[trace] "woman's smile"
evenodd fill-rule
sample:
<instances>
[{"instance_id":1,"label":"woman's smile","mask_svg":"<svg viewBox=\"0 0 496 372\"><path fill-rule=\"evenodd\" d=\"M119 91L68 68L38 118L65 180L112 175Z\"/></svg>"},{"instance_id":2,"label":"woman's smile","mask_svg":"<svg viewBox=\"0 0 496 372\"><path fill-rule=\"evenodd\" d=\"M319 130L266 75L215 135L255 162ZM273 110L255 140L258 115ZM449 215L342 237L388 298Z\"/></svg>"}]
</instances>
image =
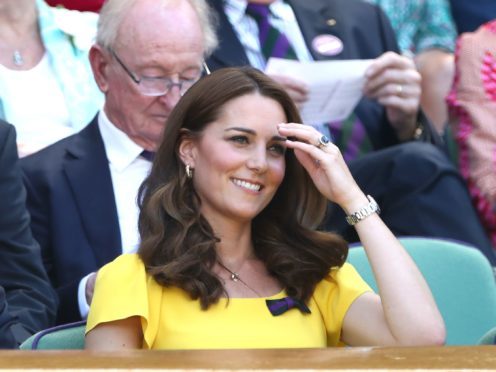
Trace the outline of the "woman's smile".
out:
<instances>
[{"instance_id":1,"label":"woman's smile","mask_svg":"<svg viewBox=\"0 0 496 372\"><path fill-rule=\"evenodd\" d=\"M232 178L231 181L237 186L244 189L249 190L247 191L257 192L257 193L263 189L263 185L259 183L240 179L236 178Z\"/></svg>"}]
</instances>

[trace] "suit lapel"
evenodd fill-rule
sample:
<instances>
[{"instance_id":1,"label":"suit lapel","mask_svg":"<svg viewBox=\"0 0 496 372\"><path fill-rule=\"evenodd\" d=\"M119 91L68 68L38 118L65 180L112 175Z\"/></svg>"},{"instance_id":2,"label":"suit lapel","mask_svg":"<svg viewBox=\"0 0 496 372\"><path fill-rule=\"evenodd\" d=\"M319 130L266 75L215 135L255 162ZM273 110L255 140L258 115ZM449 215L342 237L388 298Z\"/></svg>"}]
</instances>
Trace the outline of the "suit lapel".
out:
<instances>
[{"instance_id":1,"label":"suit lapel","mask_svg":"<svg viewBox=\"0 0 496 372\"><path fill-rule=\"evenodd\" d=\"M211 7L214 8L218 16L219 24L217 32L219 40L219 46L210 57L208 63L209 67L213 70L223 67L238 66L249 65L250 63L242 45L238 39L233 28L224 12L222 0L208 0Z\"/></svg>"},{"instance_id":2,"label":"suit lapel","mask_svg":"<svg viewBox=\"0 0 496 372\"><path fill-rule=\"evenodd\" d=\"M96 117L86 128L82 130L67 153L64 163L64 170L75 199L88 240L100 266L112 260L121 253L121 243L120 232L111 177L107 158L97 122Z\"/></svg>"}]
</instances>

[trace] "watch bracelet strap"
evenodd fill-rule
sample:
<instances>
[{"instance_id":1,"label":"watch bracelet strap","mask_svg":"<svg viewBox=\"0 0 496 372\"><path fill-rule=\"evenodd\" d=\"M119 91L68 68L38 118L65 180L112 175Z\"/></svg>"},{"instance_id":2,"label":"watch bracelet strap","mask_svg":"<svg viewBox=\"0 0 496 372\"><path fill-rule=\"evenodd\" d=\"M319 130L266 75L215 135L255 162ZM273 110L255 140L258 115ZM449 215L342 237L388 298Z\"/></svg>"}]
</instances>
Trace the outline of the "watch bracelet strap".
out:
<instances>
[{"instance_id":1,"label":"watch bracelet strap","mask_svg":"<svg viewBox=\"0 0 496 372\"><path fill-rule=\"evenodd\" d=\"M352 226L368 217L369 216L375 213L380 214L380 209L376 201L369 195L366 196L369 201L369 203L361 208L357 211L348 215L345 217L348 224Z\"/></svg>"}]
</instances>

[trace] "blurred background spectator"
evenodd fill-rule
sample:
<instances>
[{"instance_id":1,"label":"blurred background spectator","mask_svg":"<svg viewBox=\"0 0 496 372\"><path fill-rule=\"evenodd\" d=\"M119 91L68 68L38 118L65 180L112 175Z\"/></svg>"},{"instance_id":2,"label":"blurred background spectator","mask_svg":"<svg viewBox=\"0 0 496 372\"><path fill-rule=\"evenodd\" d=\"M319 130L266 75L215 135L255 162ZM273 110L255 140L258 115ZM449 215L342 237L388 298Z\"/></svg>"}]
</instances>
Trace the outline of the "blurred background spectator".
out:
<instances>
[{"instance_id":1,"label":"blurred background spectator","mask_svg":"<svg viewBox=\"0 0 496 372\"><path fill-rule=\"evenodd\" d=\"M5 0L0 3L0 118L13 123L16 127L19 152L21 156L34 152L60 139L76 132L89 123L101 106L103 98L93 79L87 56L95 35L98 16L94 13L72 11L49 7L43 0Z\"/></svg>"},{"instance_id":2,"label":"blurred background spectator","mask_svg":"<svg viewBox=\"0 0 496 372\"><path fill-rule=\"evenodd\" d=\"M450 123L455 141L458 146L457 158L461 173L466 180L475 207L496 249L496 19L482 26L475 32L466 32L461 35L457 44L456 59L456 71L455 82L448 98L448 102L450 109Z\"/></svg>"},{"instance_id":3,"label":"blurred background spectator","mask_svg":"<svg viewBox=\"0 0 496 372\"><path fill-rule=\"evenodd\" d=\"M379 5L387 15L395 32L401 52L414 58L417 67L422 77L422 85L421 106L441 134L446 126L448 116L445 98L450 89L454 71L453 53L455 48L456 28L451 14L449 0L367 0L370 2Z\"/></svg>"},{"instance_id":4,"label":"blurred background spectator","mask_svg":"<svg viewBox=\"0 0 496 372\"><path fill-rule=\"evenodd\" d=\"M15 348L33 333L53 325L55 319L56 303L56 296L49 283L46 273L43 268L39 246L33 238L29 225L30 218L25 205L26 194L22 183L15 142L15 131L13 127L0 119L0 348Z\"/></svg>"}]
</instances>

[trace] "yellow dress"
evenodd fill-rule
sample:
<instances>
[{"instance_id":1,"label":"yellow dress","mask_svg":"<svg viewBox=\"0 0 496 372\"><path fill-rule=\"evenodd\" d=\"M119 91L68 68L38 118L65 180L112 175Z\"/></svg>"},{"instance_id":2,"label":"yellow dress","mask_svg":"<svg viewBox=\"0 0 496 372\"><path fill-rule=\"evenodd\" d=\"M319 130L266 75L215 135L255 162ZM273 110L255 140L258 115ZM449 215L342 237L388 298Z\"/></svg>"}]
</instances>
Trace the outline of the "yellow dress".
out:
<instances>
[{"instance_id":1,"label":"yellow dress","mask_svg":"<svg viewBox=\"0 0 496 372\"><path fill-rule=\"evenodd\" d=\"M143 349L221 349L244 348L313 348L339 345L340 335L344 315L353 301L363 293L371 290L351 265L347 264L338 269L333 269L317 286L308 304L311 314L305 314L297 309L291 309L278 316L274 316L269 312L265 300L286 297L285 291L267 298L223 298L206 311L202 311L198 300L192 300L186 292L175 287L165 287L157 283L145 270L144 264L137 254L124 254L105 266L99 271L87 324L86 333L99 324L135 316L140 316L144 336Z\"/></svg>"}]
</instances>

